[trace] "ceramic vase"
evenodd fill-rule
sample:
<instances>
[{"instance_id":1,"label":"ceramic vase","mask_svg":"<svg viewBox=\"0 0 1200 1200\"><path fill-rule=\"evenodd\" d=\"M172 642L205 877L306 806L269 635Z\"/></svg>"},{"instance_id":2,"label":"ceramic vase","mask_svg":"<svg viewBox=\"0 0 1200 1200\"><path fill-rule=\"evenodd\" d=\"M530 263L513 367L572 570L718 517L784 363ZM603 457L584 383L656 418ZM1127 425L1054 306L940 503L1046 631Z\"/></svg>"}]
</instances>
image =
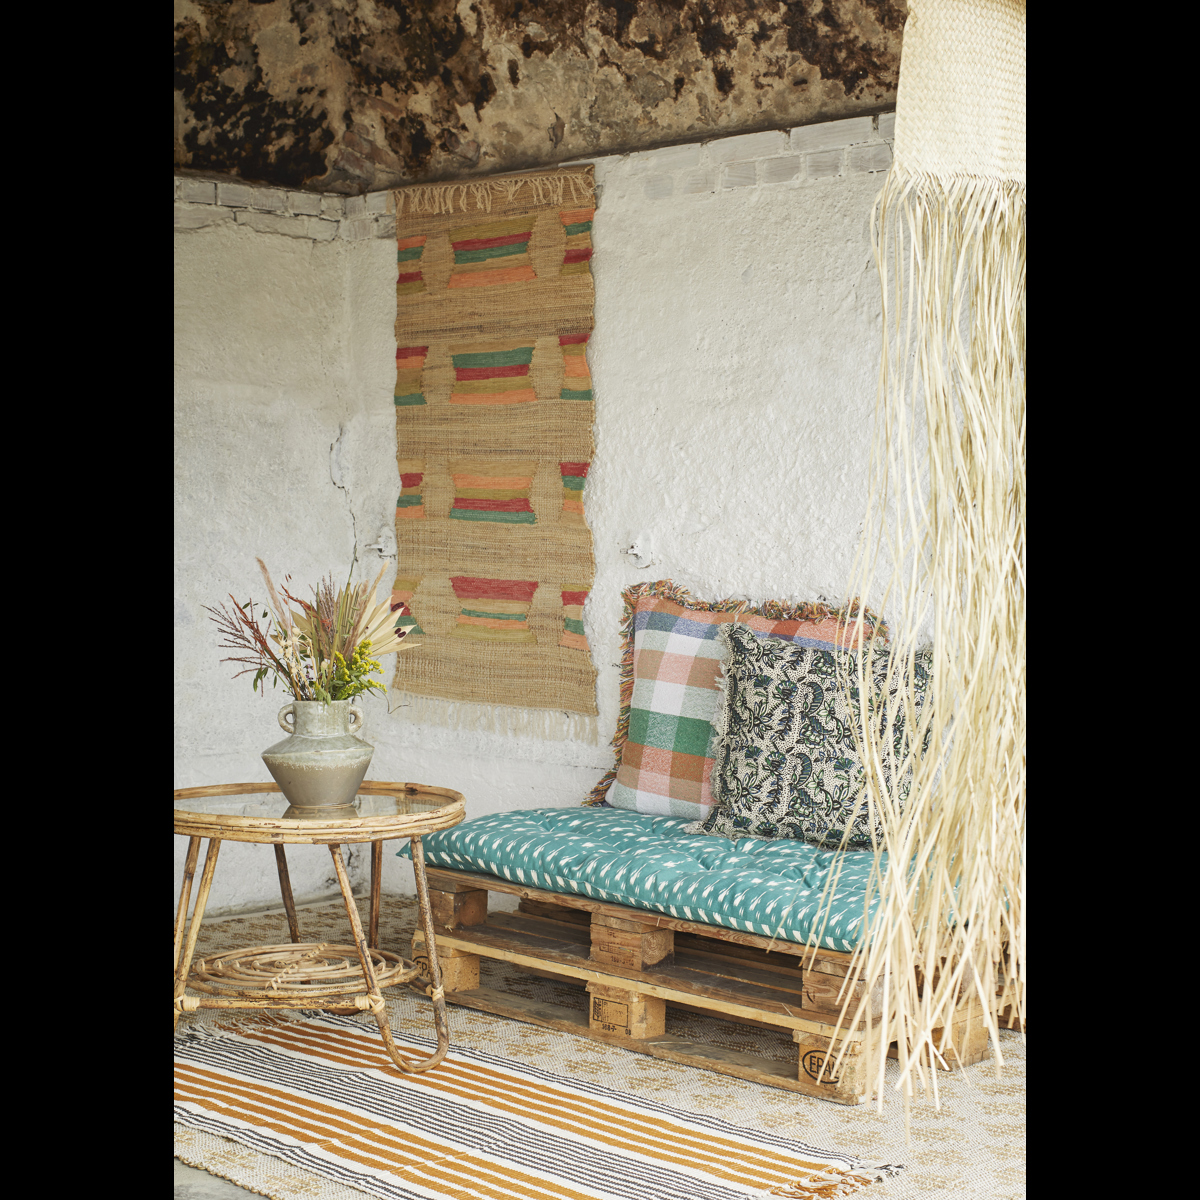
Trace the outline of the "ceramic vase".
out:
<instances>
[{"instance_id":1,"label":"ceramic vase","mask_svg":"<svg viewBox=\"0 0 1200 1200\"><path fill-rule=\"evenodd\" d=\"M278 714L279 725L290 735L262 753L263 761L294 809L327 808L352 804L372 758L374 747L356 735L364 728L362 709L348 700L328 702L320 701L295 701L284 706Z\"/></svg>"}]
</instances>

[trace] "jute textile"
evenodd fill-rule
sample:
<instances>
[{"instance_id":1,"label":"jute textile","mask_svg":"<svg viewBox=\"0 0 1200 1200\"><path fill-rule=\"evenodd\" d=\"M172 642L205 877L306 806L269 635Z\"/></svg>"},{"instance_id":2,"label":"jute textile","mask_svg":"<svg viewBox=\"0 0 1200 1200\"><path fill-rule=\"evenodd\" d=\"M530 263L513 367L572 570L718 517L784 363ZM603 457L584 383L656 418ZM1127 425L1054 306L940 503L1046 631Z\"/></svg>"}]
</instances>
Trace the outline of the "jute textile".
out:
<instances>
[{"instance_id":1,"label":"jute textile","mask_svg":"<svg viewBox=\"0 0 1200 1200\"><path fill-rule=\"evenodd\" d=\"M482 1051L454 1050L434 1071L404 1076L387 1057L377 1034L350 1017L325 1016L288 1020L270 1016L223 1029L199 1027L175 1041L175 1119L182 1124L238 1140L337 1181L390 1200L426 1197L467 1200L552 1196L560 1200L734 1200L756 1196L829 1197L852 1195L886 1173L847 1156L629 1096L598 1084L572 1080ZM414 1059L427 1053L423 1038L410 1040Z\"/></svg>"},{"instance_id":2,"label":"jute textile","mask_svg":"<svg viewBox=\"0 0 1200 1200\"><path fill-rule=\"evenodd\" d=\"M595 204L592 169L588 167L486 181L477 187L446 185L402 189L396 196L398 244L396 422L401 491L396 508L398 567L393 600L408 604L419 629L420 648L399 657L394 686L407 696L448 703L416 705L421 718L486 726L487 709L502 705L530 713L527 733L578 735L582 726L551 719L578 713L585 728L596 713L594 670L583 630L582 610L595 573L590 532L584 520L583 494L592 455L593 396L586 352L593 325L591 222Z\"/></svg>"},{"instance_id":3,"label":"jute textile","mask_svg":"<svg viewBox=\"0 0 1200 1200\"><path fill-rule=\"evenodd\" d=\"M873 1105L843 1106L661 1060L576 1036L453 1005L449 1009L453 1051L479 1050L575 1080L592 1083L691 1112L715 1113L735 1125L879 1161L905 1164L905 1170L862 1191L863 1200L1019 1200L1024 1194L1025 1037L1002 1029L1005 1065L1000 1079L991 1061L941 1075L940 1112L929 1099L914 1101L909 1114L911 1140L906 1142L903 1106L891 1105L881 1114ZM278 1200L360 1200L366 1193L224 1136L176 1123L174 1153L186 1162ZM667 1006L668 1034L793 1063L797 1049L788 1032L737 1025ZM482 965L482 986L585 1013L590 999L582 986L531 976L508 964L484 959ZM197 951L204 956L250 944L274 944L288 941L287 919L280 913L205 921ZM391 988L385 994L392 1028L404 1039L429 1034L431 1004L421 993ZM383 947L406 954L417 916L414 898L386 897L380 922ZM344 944L351 936L341 899L328 905L300 910L304 938ZM202 1012L183 1016L180 1031L230 1022L230 1014ZM888 1063L887 1087L900 1076L897 1063ZM362 1029L374 1029L373 1017L358 1018ZM358 905L366 921L366 903Z\"/></svg>"}]
</instances>

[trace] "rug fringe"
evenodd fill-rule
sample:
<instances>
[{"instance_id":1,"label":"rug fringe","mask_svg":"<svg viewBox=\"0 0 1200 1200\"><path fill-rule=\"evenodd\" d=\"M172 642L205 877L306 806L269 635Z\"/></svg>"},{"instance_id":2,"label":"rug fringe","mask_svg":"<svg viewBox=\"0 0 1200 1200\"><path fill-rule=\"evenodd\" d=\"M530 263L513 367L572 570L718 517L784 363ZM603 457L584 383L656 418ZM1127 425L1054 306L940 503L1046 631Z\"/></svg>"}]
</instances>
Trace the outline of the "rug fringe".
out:
<instances>
[{"instance_id":1,"label":"rug fringe","mask_svg":"<svg viewBox=\"0 0 1200 1200\"><path fill-rule=\"evenodd\" d=\"M523 737L561 741L579 741L591 745L599 745L599 729L597 716L554 709L534 709L502 705L487 705L419 695L393 689L389 694L389 712L400 715L417 724L429 724L462 731L489 733L507 737Z\"/></svg>"},{"instance_id":2,"label":"rug fringe","mask_svg":"<svg viewBox=\"0 0 1200 1200\"><path fill-rule=\"evenodd\" d=\"M230 1035L252 1034L263 1027L285 1022L304 1022L312 1019L317 1010L294 1010L284 1009L255 1011L201 1009L185 1015L178 1030L179 1036L191 1036L199 1038L218 1038Z\"/></svg>"},{"instance_id":3,"label":"rug fringe","mask_svg":"<svg viewBox=\"0 0 1200 1200\"><path fill-rule=\"evenodd\" d=\"M535 204L563 204L569 187L570 203L579 204L592 201L594 190L591 175L594 169L590 165L524 175L404 187L391 194L397 216L451 214L457 212L480 211L491 212L494 199L502 199L506 203L512 203L519 193L526 190L532 193L526 201Z\"/></svg>"},{"instance_id":4,"label":"rug fringe","mask_svg":"<svg viewBox=\"0 0 1200 1200\"><path fill-rule=\"evenodd\" d=\"M787 1185L756 1193L762 1200L772 1197L783 1197L789 1200L835 1200L839 1197L854 1195L871 1184L883 1181L886 1177L899 1175L904 1169L902 1165L860 1162L857 1167L845 1172L815 1170Z\"/></svg>"},{"instance_id":5,"label":"rug fringe","mask_svg":"<svg viewBox=\"0 0 1200 1200\"><path fill-rule=\"evenodd\" d=\"M229 1172L229 1168L213 1163L213 1156L194 1152L191 1142L199 1139L199 1133L178 1122L174 1122L173 1145L173 1156L185 1165L227 1181L245 1190L269 1197L269 1193L257 1190ZM218 1139L228 1141L244 1153L249 1149L227 1139ZM212 1141L219 1140L213 1135L208 1135Z\"/></svg>"}]
</instances>

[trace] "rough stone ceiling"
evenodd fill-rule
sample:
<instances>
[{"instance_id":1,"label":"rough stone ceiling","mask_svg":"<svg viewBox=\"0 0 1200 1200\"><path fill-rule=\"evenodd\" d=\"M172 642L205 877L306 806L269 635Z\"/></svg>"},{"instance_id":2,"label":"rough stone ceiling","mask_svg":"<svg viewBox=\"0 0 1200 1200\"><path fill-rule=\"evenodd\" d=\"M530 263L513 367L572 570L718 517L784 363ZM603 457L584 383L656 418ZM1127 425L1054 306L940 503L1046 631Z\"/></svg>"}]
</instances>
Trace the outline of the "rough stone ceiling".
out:
<instances>
[{"instance_id":1,"label":"rough stone ceiling","mask_svg":"<svg viewBox=\"0 0 1200 1200\"><path fill-rule=\"evenodd\" d=\"M893 107L907 0L708 0L544 0L175 0L175 167L294 187L358 194L410 182L455 179L546 165L579 158L877 112Z\"/></svg>"}]
</instances>

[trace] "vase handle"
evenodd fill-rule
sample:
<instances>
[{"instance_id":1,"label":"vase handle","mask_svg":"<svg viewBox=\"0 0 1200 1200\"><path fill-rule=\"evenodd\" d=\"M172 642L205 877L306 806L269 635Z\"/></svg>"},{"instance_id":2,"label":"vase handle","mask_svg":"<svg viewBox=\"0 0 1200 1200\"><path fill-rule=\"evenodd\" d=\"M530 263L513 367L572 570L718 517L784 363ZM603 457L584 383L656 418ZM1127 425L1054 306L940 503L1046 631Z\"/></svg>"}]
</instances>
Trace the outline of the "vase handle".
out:
<instances>
[{"instance_id":1,"label":"vase handle","mask_svg":"<svg viewBox=\"0 0 1200 1200\"><path fill-rule=\"evenodd\" d=\"M291 734L295 733L295 713L294 704L289 703L281 708L278 714L278 722L285 732ZM288 724L287 717L292 717L292 723Z\"/></svg>"},{"instance_id":2,"label":"vase handle","mask_svg":"<svg viewBox=\"0 0 1200 1200\"><path fill-rule=\"evenodd\" d=\"M362 710L358 705L351 704L349 707L349 729L351 733L356 735L362 731L365 718Z\"/></svg>"}]
</instances>

